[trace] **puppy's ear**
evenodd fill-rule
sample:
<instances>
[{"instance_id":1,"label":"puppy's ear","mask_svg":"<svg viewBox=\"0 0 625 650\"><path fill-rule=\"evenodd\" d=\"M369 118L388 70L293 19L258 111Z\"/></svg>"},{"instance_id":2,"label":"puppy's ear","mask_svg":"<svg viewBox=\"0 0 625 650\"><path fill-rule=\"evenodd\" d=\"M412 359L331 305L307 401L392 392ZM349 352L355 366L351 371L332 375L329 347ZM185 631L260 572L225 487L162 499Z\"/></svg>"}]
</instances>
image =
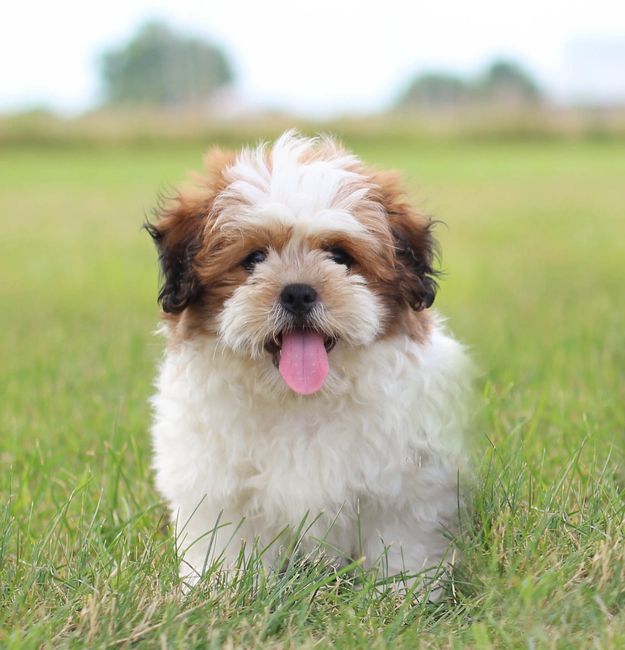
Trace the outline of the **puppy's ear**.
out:
<instances>
[{"instance_id":1,"label":"puppy's ear","mask_svg":"<svg viewBox=\"0 0 625 650\"><path fill-rule=\"evenodd\" d=\"M193 189L178 192L175 198L162 201L162 205L156 210L157 218L155 223L147 222L144 226L157 246L163 282L159 292L158 300L164 312L178 314L196 300L204 288L197 275L195 268L196 259L204 244L204 239L207 223L211 216L214 199L227 183L224 178L224 170L235 159L233 154L214 148L205 158L205 173L194 176L195 185Z\"/></svg>"},{"instance_id":2,"label":"puppy's ear","mask_svg":"<svg viewBox=\"0 0 625 650\"><path fill-rule=\"evenodd\" d=\"M416 311L428 308L433 304L438 287L436 280L438 273L433 266L438 249L438 245L433 235L433 221L429 218L418 214L408 202L400 175L393 172L383 172L374 174L374 180L379 189L379 199L387 214L395 248L395 277L396 287L401 299Z\"/></svg>"},{"instance_id":3,"label":"puppy's ear","mask_svg":"<svg viewBox=\"0 0 625 650\"><path fill-rule=\"evenodd\" d=\"M160 216L156 224L148 223L143 225L152 238L157 248L163 282L157 298L164 312L175 314L182 312L199 294L200 285L193 267L194 258L201 246L201 237L206 215L200 210L200 206L191 204L180 195L167 207L160 210Z\"/></svg>"}]
</instances>

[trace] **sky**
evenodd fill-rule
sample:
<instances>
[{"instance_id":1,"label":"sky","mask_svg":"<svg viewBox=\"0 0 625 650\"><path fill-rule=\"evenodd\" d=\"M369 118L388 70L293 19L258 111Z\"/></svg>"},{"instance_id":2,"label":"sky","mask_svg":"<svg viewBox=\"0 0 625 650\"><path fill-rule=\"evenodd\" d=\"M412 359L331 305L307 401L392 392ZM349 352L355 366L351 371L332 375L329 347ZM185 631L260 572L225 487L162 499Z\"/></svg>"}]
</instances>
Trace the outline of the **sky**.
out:
<instances>
[{"instance_id":1,"label":"sky","mask_svg":"<svg viewBox=\"0 0 625 650\"><path fill-rule=\"evenodd\" d=\"M313 117L327 117L345 112L369 112L390 106L412 75L425 70L440 70L475 75L494 57L512 58L526 67L556 99L594 98L625 99L625 2L618 0L531 0L512 3L499 0L333 0L223 0L219 2L208 0L108 0L104 2L79 0L18 0L5 7L0 25L0 113L43 105L70 115L95 107L102 96L97 64L103 51L124 43L146 19L160 18L175 28L204 36L223 47L232 61L237 77L236 91L253 106L288 109Z\"/></svg>"}]
</instances>

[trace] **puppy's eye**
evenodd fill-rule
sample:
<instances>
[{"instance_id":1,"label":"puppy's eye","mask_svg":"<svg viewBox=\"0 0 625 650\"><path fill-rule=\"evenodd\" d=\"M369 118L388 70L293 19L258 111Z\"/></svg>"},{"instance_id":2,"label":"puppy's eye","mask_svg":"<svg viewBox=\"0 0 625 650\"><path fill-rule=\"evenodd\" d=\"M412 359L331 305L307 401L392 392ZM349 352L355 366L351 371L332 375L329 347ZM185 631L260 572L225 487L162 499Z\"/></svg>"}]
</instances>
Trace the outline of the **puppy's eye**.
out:
<instances>
[{"instance_id":1,"label":"puppy's eye","mask_svg":"<svg viewBox=\"0 0 625 650\"><path fill-rule=\"evenodd\" d=\"M353 258L343 249L339 247L334 247L328 250L331 259L338 264L346 265L349 269L353 262Z\"/></svg>"},{"instance_id":2,"label":"puppy's eye","mask_svg":"<svg viewBox=\"0 0 625 650\"><path fill-rule=\"evenodd\" d=\"M241 263L244 269L250 272L253 270L256 265L262 262L266 259L266 253L261 250L256 250L249 254Z\"/></svg>"}]
</instances>

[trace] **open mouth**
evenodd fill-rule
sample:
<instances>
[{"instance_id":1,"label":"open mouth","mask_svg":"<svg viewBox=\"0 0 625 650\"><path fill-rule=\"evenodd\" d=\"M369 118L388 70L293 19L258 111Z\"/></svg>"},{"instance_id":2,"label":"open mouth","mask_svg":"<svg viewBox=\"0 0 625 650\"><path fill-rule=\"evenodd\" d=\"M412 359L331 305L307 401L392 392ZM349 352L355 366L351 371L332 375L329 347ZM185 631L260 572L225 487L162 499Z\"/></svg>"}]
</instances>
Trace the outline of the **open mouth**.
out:
<instances>
[{"instance_id":1,"label":"open mouth","mask_svg":"<svg viewBox=\"0 0 625 650\"><path fill-rule=\"evenodd\" d=\"M265 348L272 356L272 361L279 371L286 384L295 392L302 395L308 395L316 392L321 389L329 371L328 354L336 344L336 338L308 329L296 329L283 332L265 344Z\"/></svg>"},{"instance_id":2,"label":"open mouth","mask_svg":"<svg viewBox=\"0 0 625 650\"><path fill-rule=\"evenodd\" d=\"M281 355L282 348L283 334L279 333L275 339L273 338L267 341L264 346L267 352L271 354L273 363L276 368L279 368L279 364ZM326 352L329 353L335 346L337 342L337 339L333 337L327 337L322 335L324 339L323 342ZM306 332L312 330L302 330Z\"/></svg>"}]
</instances>

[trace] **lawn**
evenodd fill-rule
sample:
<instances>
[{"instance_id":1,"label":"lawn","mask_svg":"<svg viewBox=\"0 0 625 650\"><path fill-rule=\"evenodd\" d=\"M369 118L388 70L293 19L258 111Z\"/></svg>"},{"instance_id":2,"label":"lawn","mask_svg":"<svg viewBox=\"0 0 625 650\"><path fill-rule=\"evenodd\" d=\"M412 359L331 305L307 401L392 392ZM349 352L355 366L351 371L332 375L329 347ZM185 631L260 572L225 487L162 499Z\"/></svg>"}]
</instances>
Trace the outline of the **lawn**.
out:
<instances>
[{"instance_id":1,"label":"lawn","mask_svg":"<svg viewBox=\"0 0 625 650\"><path fill-rule=\"evenodd\" d=\"M363 139L351 144L367 161L404 170L417 203L446 223L438 227L445 273L437 303L455 334L470 346L481 370L475 429L478 475L474 509L458 541L463 556L440 604L414 604L371 589L351 590L349 574L337 579L316 565L297 567L281 576L257 577L251 571L235 585L207 586L180 600L175 594L176 562L163 507L151 482L148 398L162 343L153 333L157 320L157 268L150 240L140 227L156 196L199 165L203 145L111 147L6 148L0 152L0 294L3 312L0 333L0 648L143 646L310 647L625 647L625 554L622 456L625 430L625 145L608 141L384 141Z\"/></svg>"}]
</instances>

